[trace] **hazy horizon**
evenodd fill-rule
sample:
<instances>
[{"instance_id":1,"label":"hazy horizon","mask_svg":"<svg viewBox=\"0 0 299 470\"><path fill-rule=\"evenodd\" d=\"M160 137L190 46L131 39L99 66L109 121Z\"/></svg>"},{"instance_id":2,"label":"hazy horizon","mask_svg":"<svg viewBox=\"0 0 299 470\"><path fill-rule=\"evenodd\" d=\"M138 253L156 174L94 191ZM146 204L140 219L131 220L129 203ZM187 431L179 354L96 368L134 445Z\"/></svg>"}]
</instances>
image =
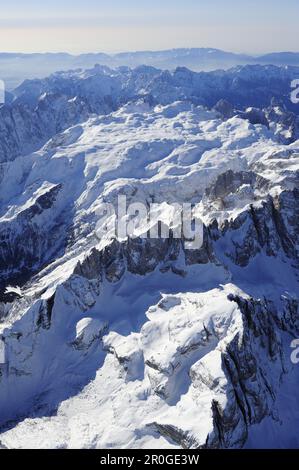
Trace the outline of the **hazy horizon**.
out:
<instances>
[{"instance_id":1,"label":"hazy horizon","mask_svg":"<svg viewBox=\"0 0 299 470\"><path fill-rule=\"evenodd\" d=\"M43 54L65 54L73 56L77 56L87 54L98 54L115 55L123 53L148 52L161 52L173 50L195 49L213 49L218 50L222 52L231 53L242 55L247 55L253 57L257 57L265 55L272 53L299 53L299 45L298 49L290 50L276 49L278 50L266 50L259 53L254 53L246 51L236 51L218 48L214 47L202 46L193 46L189 48L185 47L175 47L163 48L133 49L125 49L127 50L119 49L114 51L100 50L89 51L81 52L73 52L66 50L57 51L49 50L26 52L20 50L8 51L0 49L0 54L22 54L26 55Z\"/></svg>"},{"instance_id":2,"label":"hazy horizon","mask_svg":"<svg viewBox=\"0 0 299 470\"><path fill-rule=\"evenodd\" d=\"M298 0L285 0L283 6L279 0L245 0L241 2L234 0L212 0L208 2L201 0L186 0L182 2L177 0L151 1L151 3L140 0L112 0L108 3L100 0L66 0L62 1L54 0L42 4L36 0L28 0L26 3L20 0L12 0L2 6L0 24L0 40L2 52L24 53L65 52L72 54L104 52L108 54L127 51L138 51L201 47L215 48L232 52L259 55L270 52L279 52L284 51L297 52L299 48L297 30L297 21L299 10Z\"/></svg>"}]
</instances>

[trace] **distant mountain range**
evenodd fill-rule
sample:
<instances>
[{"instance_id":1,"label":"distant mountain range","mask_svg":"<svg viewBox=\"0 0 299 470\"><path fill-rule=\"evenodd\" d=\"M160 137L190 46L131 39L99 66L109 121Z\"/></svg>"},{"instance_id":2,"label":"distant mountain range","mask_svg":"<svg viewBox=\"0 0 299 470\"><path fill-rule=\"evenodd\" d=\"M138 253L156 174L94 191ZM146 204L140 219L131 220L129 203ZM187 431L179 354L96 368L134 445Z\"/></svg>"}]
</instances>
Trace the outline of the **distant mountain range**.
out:
<instances>
[{"instance_id":1,"label":"distant mountain range","mask_svg":"<svg viewBox=\"0 0 299 470\"><path fill-rule=\"evenodd\" d=\"M237 65L255 64L291 65L299 65L299 52L278 52L255 57L250 55L233 53L211 48L182 48L159 51L148 51L126 52L110 55L103 53L90 53L78 55L73 55L66 53L36 53L32 54L12 53L0 53L0 78L5 81L7 90L15 88L25 79L42 78L56 71L92 67L96 64L106 65L110 67L148 65L163 69L174 69L180 66L187 67L195 71L208 71L218 69L228 69Z\"/></svg>"}]
</instances>

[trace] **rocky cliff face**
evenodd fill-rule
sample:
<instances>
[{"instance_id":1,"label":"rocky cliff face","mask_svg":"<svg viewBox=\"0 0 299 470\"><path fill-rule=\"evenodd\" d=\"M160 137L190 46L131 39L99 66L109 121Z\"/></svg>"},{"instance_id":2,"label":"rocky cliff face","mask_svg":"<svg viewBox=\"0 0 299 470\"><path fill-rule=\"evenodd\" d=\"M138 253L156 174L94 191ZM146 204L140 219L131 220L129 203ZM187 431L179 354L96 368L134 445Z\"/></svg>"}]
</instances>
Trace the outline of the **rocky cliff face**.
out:
<instances>
[{"instance_id":1,"label":"rocky cliff face","mask_svg":"<svg viewBox=\"0 0 299 470\"><path fill-rule=\"evenodd\" d=\"M267 256L277 257L282 251L296 266L298 262L297 236L298 230L298 189L291 191L287 191L282 193L276 198L269 197L266 201L261 203L258 207L251 205L247 211L242 213L232 221L226 221L222 226L219 233L217 223L213 225L212 231L213 237L219 240L220 249L224 248L226 244L229 248L224 252L225 256L230 257L234 262L240 266L247 266L250 260L258 253L265 252ZM225 241L220 240L223 237Z\"/></svg>"},{"instance_id":2,"label":"rocky cliff face","mask_svg":"<svg viewBox=\"0 0 299 470\"><path fill-rule=\"evenodd\" d=\"M0 256L0 274L3 283L8 283L19 275L24 278L40 269L55 254L57 250L63 247L63 238L65 227L62 216L50 221L46 221L47 214L53 207L61 189L60 185L56 185L45 189L30 205L22 208L15 216L1 223L0 236L1 241Z\"/></svg>"}]
</instances>

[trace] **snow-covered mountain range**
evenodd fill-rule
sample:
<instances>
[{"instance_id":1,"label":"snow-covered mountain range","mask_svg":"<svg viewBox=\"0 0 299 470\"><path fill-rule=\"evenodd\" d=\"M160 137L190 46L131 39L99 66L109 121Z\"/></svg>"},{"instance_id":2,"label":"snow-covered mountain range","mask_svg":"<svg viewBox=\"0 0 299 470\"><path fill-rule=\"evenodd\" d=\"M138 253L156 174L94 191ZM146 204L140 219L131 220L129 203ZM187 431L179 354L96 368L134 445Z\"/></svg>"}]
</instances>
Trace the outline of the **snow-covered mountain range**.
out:
<instances>
[{"instance_id":1,"label":"snow-covered mountain range","mask_svg":"<svg viewBox=\"0 0 299 470\"><path fill-rule=\"evenodd\" d=\"M146 65L166 70L173 70L178 67L187 67L194 71L209 71L217 69L227 69L240 65L252 64L287 66L299 66L299 52L278 52L257 56L229 52L213 48L180 48L175 49L156 51L123 52L114 54L108 54L103 52L74 55L67 53L34 53L30 54L18 53L0 53L0 78L5 81L8 90L13 89L25 79L42 78L58 70L66 70L80 68L90 68L100 64L113 68L121 66L136 67L142 65Z\"/></svg>"},{"instance_id":2,"label":"snow-covered mountain range","mask_svg":"<svg viewBox=\"0 0 299 470\"><path fill-rule=\"evenodd\" d=\"M249 107L267 108L272 113L270 121L279 123L286 131L286 135L295 140L298 130L298 105L291 103L291 82L299 77L299 67L257 66L238 67L227 71L205 72L196 73L184 68L177 68L174 72L164 71L143 65L134 69L124 67L114 70L104 66L97 66L92 69L56 73L45 79L28 80L14 90L7 102L7 106L0 107L0 162L11 160L21 154L25 154L38 149L51 137L75 124L85 121L91 115L108 114L133 100L143 99L151 106L159 104L166 105L178 101L187 101L195 105L202 105L210 108L222 100L230 101L232 109L222 106L220 110L227 117L231 116L234 110L244 110ZM251 114L251 121L267 124L267 120L263 113L254 110ZM282 110L277 112L278 106Z\"/></svg>"},{"instance_id":3,"label":"snow-covered mountain range","mask_svg":"<svg viewBox=\"0 0 299 470\"><path fill-rule=\"evenodd\" d=\"M197 73L181 67L170 73L144 65L135 69L98 66L87 71L59 72L45 79L26 81L11 93L11 101L0 109L0 341L5 352L0 365L0 448L44 447L49 448L179 448L298 447L299 400L296 391L299 375L299 366L291 362L291 341L299 335L298 298L298 210L299 130L297 106L290 102L290 82L299 76L299 68L252 65L219 72ZM103 244L95 234L99 211L107 201L114 204L118 195L126 195L128 202L195 203L204 224L203 244L198 250L187 249L183 240L130 238Z\"/></svg>"}]
</instances>

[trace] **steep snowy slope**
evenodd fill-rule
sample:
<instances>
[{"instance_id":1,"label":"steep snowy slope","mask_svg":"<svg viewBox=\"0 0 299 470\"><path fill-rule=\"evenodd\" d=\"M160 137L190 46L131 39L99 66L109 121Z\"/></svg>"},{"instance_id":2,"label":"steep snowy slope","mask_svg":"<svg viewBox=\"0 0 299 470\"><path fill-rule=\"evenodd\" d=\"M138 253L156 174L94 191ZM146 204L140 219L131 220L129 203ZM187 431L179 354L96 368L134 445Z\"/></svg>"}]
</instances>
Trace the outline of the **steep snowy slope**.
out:
<instances>
[{"instance_id":1,"label":"steep snowy slope","mask_svg":"<svg viewBox=\"0 0 299 470\"><path fill-rule=\"evenodd\" d=\"M0 334L5 346L5 361L0 367L0 445L8 447L237 447L255 445L261 424L271 430L274 439L266 445L277 445L280 427L285 430L284 446L298 445L295 425L299 413L285 414L285 403L293 394L299 370L290 360L290 343L299 333L298 310L298 185L299 141L292 138L292 144L279 138L276 120L252 124L251 113L224 118L218 109L210 111L187 100L175 101L166 92L164 99L133 99L110 114L93 116L54 135L41 149L2 164L0 176L0 266L2 285L0 311ZM126 195L128 202L200 203L197 209L205 224L203 246L191 251L180 239L132 239L102 243L95 234L99 211L106 202L115 203L119 194Z\"/></svg>"}]
</instances>

